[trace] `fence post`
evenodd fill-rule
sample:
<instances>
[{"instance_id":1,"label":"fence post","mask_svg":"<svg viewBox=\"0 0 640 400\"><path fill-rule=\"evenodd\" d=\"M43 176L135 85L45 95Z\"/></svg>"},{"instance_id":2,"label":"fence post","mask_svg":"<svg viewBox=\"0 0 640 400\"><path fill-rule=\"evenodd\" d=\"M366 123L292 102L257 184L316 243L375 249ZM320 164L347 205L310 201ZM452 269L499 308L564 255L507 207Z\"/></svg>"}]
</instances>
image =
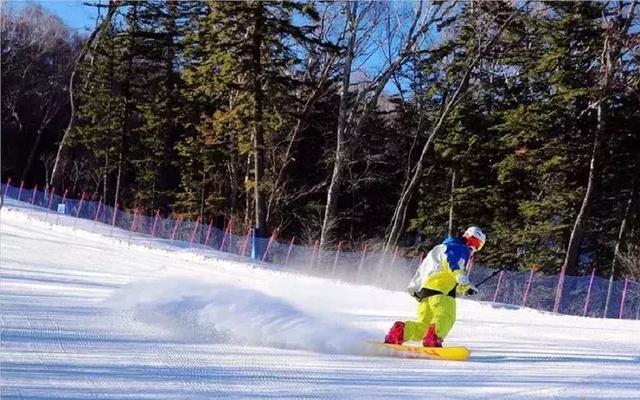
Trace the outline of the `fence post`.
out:
<instances>
[{"instance_id":1,"label":"fence post","mask_svg":"<svg viewBox=\"0 0 640 400\"><path fill-rule=\"evenodd\" d=\"M95 231L96 230L96 226L98 223L98 217L100 214L100 209L102 206L102 196L100 196L100 200L98 200L98 207L96 210L96 216L93 220L93 228L91 228L91 232Z\"/></svg>"},{"instance_id":2,"label":"fence post","mask_svg":"<svg viewBox=\"0 0 640 400\"><path fill-rule=\"evenodd\" d=\"M8 189L11 183L11 177L8 177L8 178L5 188L4 196L5 198L7 197Z\"/></svg>"},{"instance_id":3,"label":"fence post","mask_svg":"<svg viewBox=\"0 0 640 400\"><path fill-rule=\"evenodd\" d=\"M51 207L52 202L54 194L55 194L55 187L52 187L51 193L49 199L47 210L45 216L45 222L49 221L48 220L48 214ZM45 192L45 197L46 195L46 190Z\"/></svg>"},{"instance_id":4,"label":"fence post","mask_svg":"<svg viewBox=\"0 0 640 400\"><path fill-rule=\"evenodd\" d=\"M79 213L80 215L81 210L84 200L85 196L85 192L82 192L81 195L80 201L76 214L76 218L79 218Z\"/></svg>"},{"instance_id":5,"label":"fence post","mask_svg":"<svg viewBox=\"0 0 640 400\"><path fill-rule=\"evenodd\" d=\"M111 226L110 235L111 236L113 235L113 231L115 224L115 222L119 205L120 204L116 203L115 206L113 213Z\"/></svg>"},{"instance_id":6,"label":"fence post","mask_svg":"<svg viewBox=\"0 0 640 400\"><path fill-rule=\"evenodd\" d=\"M102 205L102 197L101 195L98 204L94 221L94 224L92 228L92 232L94 232L98 219L100 210Z\"/></svg>"},{"instance_id":7,"label":"fence post","mask_svg":"<svg viewBox=\"0 0 640 400\"><path fill-rule=\"evenodd\" d=\"M288 253L287 251L287 256L285 261L284 266L287 266L292 250L293 245L295 240L295 235L291 240L289 246Z\"/></svg>"},{"instance_id":8,"label":"fence post","mask_svg":"<svg viewBox=\"0 0 640 400\"><path fill-rule=\"evenodd\" d=\"M532 267L530 274L526 288L523 296L522 305L523 307L526 306L526 303L532 282L534 273L534 269Z\"/></svg>"},{"instance_id":9,"label":"fence post","mask_svg":"<svg viewBox=\"0 0 640 400\"><path fill-rule=\"evenodd\" d=\"M562 294L564 279L566 268L566 264L564 264L561 269L561 273L560 273L557 286L555 302L553 311L557 313L559 311Z\"/></svg>"},{"instance_id":10,"label":"fence post","mask_svg":"<svg viewBox=\"0 0 640 400\"><path fill-rule=\"evenodd\" d=\"M179 224L180 224L182 217L180 217L182 216L178 217L174 224L174 228L172 232L171 239L170 239L172 243L174 241L176 232Z\"/></svg>"},{"instance_id":11,"label":"fence post","mask_svg":"<svg viewBox=\"0 0 640 400\"><path fill-rule=\"evenodd\" d=\"M152 226L152 230L151 234L152 238L155 238L155 234L157 223L159 216L159 209L157 209L155 215L154 222Z\"/></svg>"},{"instance_id":12,"label":"fence post","mask_svg":"<svg viewBox=\"0 0 640 400\"><path fill-rule=\"evenodd\" d=\"M205 240L204 247L207 247L209 239L210 239L210 235L212 227L212 220L210 217L210 221L208 225L208 228Z\"/></svg>"},{"instance_id":13,"label":"fence post","mask_svg":"<svg viewBox=\"0 0 640 400\"><path fill-rule=\"evenodd\" d=\"M248 229L247 227L247 233L244 238L244 243L242 243L242 248L240 256L244 257L248 256L247 255L247 248L249 245L249 240L253 234L253 228L249 227Z\"/></svg>"},{"instance_id":14,"label":"fence post","mask_svg":"<svg viewBox=\"0 0 640 400\"><path fill-rule=\"evenodd\" d=\"M35 205L35 199L37 192L38 185L36 184L34 188L33 189L31 204L34 205Z\"/></svg>"},{"instance_id":15,"label":"fence post","mask_svg":"<svg viewBox=\"0 0 640 400\"><path fill-rule=\"evenodd\" d=\"M134 207L134 212L128 235L127 240L127 242L130 246L131 240L131 238L135 228L135 225L138 212L139 209L136 207L135 209Z\"/></svg>"},{"instance_id":16,"label":"fence post","mask_svg":"<svg viewBox=\"0 0 640 400\"><path fill-rule=\"evenodd\" d=\"M493 299L493 303L495 303L496 302L499 291L501 285L502 277L503 279L504 270L502 270L499 275L496 289L494 293Z\"/></svg>"},{"instance_id":17,"label":"fence post","mask_svg":"<svg viewBox=\"0 0 640 400\"><path fill-rule=\"evenodd\" d=\"M234 218L232 215L230 222L228 226L227 235L227 241L228 245L227 246L228 252L231 252L232 248L232 244L233 242L232 238L234 225Z\"/></svg>"},{"instance_id":18,"label":"fence post","mask_svg":"<svg viewBox=\"0 0 640 400\"><path fill-rule=\"evenodd\" d=\"M467 272L467 277L470 277L471 273L473 269L474 264L473 253L472 253L468 261L468 267L466 268Z\"/></svg>"},{"instance_id":19,"label":"fence post","mask_svg":"<svg viewBox=\"0 0 640 400\"><path fill-rule=\"evenodd\" d=\"M627 288L628 284L628 276L626 276L623 290L621 302L619 315L619 319L622 319L624 308L624 304L626 297Z\"/></svg>"},{"instance_id":20,"label":"fence post","mask_svg":"<svg viewBox=\"0 0 640 400\"><path fill-rule=\"evenodd\" d=\"M134 208L134 212L132 222L130 228L130 232L134 232L136 219L137 219L138 211L139 210L136 206L136 208Z\"/></svg>"},{"instance_id":21,"label":"fence post","mask_svg":"<svg viewBox=\"0 0 640 400\"><path fill-rule=\"evenodd\" d=\"M310 262L309 271L310 271L313 269L314 263L315 258L317 249L319 243L317 239L314 243L313 249Z\"/></svg>"},{"instance_id":22,"label":"fence post","mask_svg":"<svg viewBox=\"0 0 640 400\"><path fill-rule=\"evenodd\" d=\"M231 217L226 227L223 231L223 237L221 242L220 251L223 251L226 240L228 233L230 234L233 221L233 217Z\"/></svg>"},{"instance_id":23,"label":"fence post","mask_svg":"<svg viewBox=\"0 0 640 400\"><path fill-rule=\"evenodd\" d=\"M21 193L23 190L24 185L24 181L21 181L21 182L20 186L17 200L20 201Z\"/></svg>"},{"instance_id":24,"label":"fence post","mask_svg":"<svg viewBox=\"0 0 640 400\"><path fill-rule=\"evenodd\" d=\"M593 268L589 283L587 294L585 300L584 308L583 313L583 317L586 317L592 288L593 280L594 282L595 272L595 268Z\"/></svg>"},{"instance_id":25,"label":"fence post","mask_svg":"<svg viewBox=\"0 0 640 400\"><path fill-rule=\"evenodd\" d=\"M84 200L85 196L85 192L82 192L79 205L77 210L73 226L73 230L77 229L76 228L76 224L79 217L79 214L81 210Z\"/></svg>"},{"instance_id":26,"label":"fence post","mask_svg":"<svg viewBox=\"0 0 640 400\"><path fill-rule=\"evenodd\" d=\"M272 233L266 249L263 255L262 259L263 263L266 259L271 246L277 235L278 231L277 227Z\"/></svg>"},{"instance_id":27,"label":"fence post","mask_svg":"<svg viewBox=\"0 0 640 400\"><path fill-rule=\"evenodd\" d=\"M336 255L334 259L333 270L333 276L335 276L337 271L337 263L341 249L342 243L342 241L339 241L337 250Z\"/></svg>"},{"instance_id":28,"label":"fence post","mask_svg":"<svg viewBox=\"0 0 640 400\"><path fill-rule=\"evenodd\" d=\"M195 236L201 220L201 216L198 216L197 220L196 221L194 229L190 238L189 248L192 246L195 238Z\"/></svg>"},{"instance_id":29,"label":"fence post","mask_svg":"<svg viewBox=\"0 0 640 400\"><path fill-rule=\"evenodd\" d=\"M359 265L356 278L356 282L359 282L360 280L361 271L363 266L364 261L367 251L368 245L365 241L365 243L363 247L363 251L360 263L359 264Z\"/></svg>"}]
</instances>

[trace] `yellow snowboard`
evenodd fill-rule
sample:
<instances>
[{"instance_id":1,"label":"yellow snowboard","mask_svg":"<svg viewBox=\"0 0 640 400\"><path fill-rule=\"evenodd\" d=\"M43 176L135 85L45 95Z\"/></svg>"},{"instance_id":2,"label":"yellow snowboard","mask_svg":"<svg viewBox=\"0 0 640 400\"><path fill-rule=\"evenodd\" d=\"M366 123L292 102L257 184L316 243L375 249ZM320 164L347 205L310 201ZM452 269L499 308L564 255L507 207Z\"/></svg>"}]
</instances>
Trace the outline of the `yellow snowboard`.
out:
<instances>
[{"instance_id":1,"label":"yellow snowboard","mask_svg":"<svg viewBox=\"0 0 640 400\"><path fill-rule=\"evenodd\" d=\"M457 361L464 361L469 358L470 352L468 348L461 346L436 348L438 347L430 347L414 346L389 344L381 342L369 341L369 343L381 350L389 350L388 354L395 355L402 355L403 353L407 353L412 356L431 359Z\"/></svg>"}]
</instances>

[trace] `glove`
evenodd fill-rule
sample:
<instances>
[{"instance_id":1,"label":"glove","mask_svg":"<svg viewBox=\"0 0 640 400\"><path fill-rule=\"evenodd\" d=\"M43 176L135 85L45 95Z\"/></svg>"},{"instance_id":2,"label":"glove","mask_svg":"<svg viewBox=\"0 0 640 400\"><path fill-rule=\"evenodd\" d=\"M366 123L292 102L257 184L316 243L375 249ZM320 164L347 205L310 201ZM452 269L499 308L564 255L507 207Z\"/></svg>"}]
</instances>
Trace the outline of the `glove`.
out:
<instances>
[{"instance_id":1,"label":"glove","mask_svg":"<svg viewBox=\"0 0 640 400\"><path fill-rule=\"evenodd\" d=\"M478 293L478 290L475 285L471 284L467 285L461 286L459 288L461 293L467 296L473 295Z\"/></svg>"},{"instance_id":2,"label":"glove","mask_svg":"<svg viewBox=\"0 0 640 400\"><path fill-rule=\"evenodd\" d=\"M456 290L459 294L466 295L473 295L478 293L476 286L471 283L466 275L460 274L457 279L458 285Z\"/></svg>"}]
</instances>

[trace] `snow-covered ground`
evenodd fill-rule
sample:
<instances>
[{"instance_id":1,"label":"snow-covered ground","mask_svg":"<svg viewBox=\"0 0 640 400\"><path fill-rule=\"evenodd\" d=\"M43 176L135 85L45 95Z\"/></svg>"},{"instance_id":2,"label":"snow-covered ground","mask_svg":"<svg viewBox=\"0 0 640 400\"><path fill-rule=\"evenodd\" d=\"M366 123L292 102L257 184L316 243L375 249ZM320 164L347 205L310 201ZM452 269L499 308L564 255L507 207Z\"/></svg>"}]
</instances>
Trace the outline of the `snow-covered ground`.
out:
<instances>
[{"instance_id":1,"label":"snow-covered ground","mask_svg":"<svg viewBox=\"0 0 640 400\"><path fill-rule=\"evenodd\" d=\"M375 356L363 341L381 339L394 320L412 318L416 303L407 294L366 286L358 286L252 265L243 260L211 252L206 254L172 249L120 231L106 236L106 230L81 220L76 228L46 224L41 211L26 210L10 205L0 211L1 388L0 398L49 399L209 399L214 398L415 399L640 399L640 321L573 317L467 300L458 300L458 321L445 344L468 346L473 353L467 363ZM60 216L48 214L49 223Z\"/></svg>"}]
</instances>

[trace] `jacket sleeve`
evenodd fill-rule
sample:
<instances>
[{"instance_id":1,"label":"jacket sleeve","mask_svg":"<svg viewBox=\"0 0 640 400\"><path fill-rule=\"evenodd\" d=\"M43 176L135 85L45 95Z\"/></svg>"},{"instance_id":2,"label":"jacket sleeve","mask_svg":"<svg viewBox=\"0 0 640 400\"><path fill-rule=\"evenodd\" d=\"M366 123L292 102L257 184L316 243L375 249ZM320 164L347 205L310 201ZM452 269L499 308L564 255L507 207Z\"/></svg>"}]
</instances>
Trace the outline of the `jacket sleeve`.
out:
<instances>
[{"instance_id":1,"label":"jacket sleeve","mask_svg":"<svg viewBox=\"0 0 640 400\"><path fill-rule=\"evenodd\" d=\"M414 296L423 286L426 279L432 274L439 271L444 257L444 250L443 245L438 245L429 252L417 270L410 282L407 289L410 295Z\"/></svg>"},{"instance_id":2,"label":"jacket sleeve","mask_svg":"<svg viewBox=\"0 0 640 400\"><path fill-rule=\"evenodd\" d=\"M467 274L467 270L468 260L466 265L461 268L454 270L453 274L455 277L457 285L457 292L462 294L468 290L471 284Z\"/></svg>"}]
</instances>

